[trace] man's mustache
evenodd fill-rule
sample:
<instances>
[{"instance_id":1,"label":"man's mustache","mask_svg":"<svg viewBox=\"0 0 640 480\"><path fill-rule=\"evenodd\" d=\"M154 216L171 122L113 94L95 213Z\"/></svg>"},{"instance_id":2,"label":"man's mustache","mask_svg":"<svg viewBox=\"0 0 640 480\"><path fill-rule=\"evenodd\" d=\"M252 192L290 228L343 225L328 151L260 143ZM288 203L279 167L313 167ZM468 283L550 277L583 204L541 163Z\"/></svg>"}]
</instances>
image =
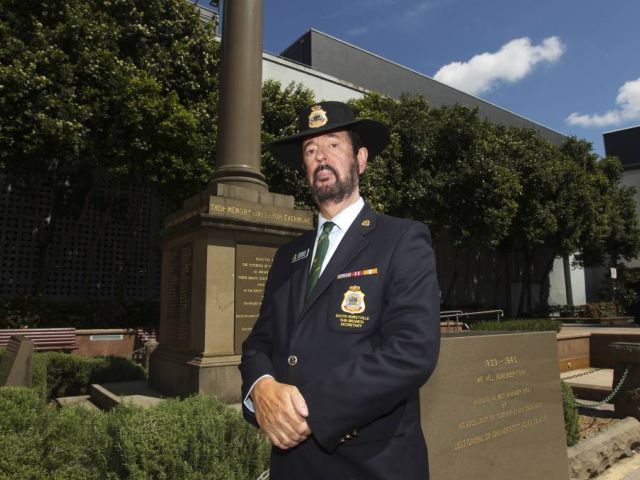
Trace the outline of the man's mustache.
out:
<instances>
[{"instance_id":1,"label":"man's mustache","mask_svg":"<svg viewBox=\"0 0 640 480\"><path fill-rule=\"evenodd\" d=\"M338 175L336 170L332 167L328 165L324 164L322 164L315 169L313 173L313 180L316 181L317 179L318 174L323 170L328 170L332 173L333 173L336 178L338 178Z\"/></svg>"}]
</instances>

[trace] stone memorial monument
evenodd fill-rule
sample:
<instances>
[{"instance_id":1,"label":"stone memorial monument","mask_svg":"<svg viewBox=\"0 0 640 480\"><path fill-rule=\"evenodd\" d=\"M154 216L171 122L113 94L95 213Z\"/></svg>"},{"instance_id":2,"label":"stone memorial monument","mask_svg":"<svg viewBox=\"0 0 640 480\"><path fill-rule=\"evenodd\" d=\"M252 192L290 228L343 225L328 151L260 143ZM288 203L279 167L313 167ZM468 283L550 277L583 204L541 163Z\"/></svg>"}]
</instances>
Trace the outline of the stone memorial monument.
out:
<instances>
[{"instance_id":1,"label":"stone memorial monument","mask_svg":"<svg viewBox=\"0 0 640 480\"><path fill-rule=\"evenodd\" d=\"M240 379L237 367L240 361L241 345L257 318L267 276L276 248L314 226L311 212L294 209L294 197L269 192L260 169L262 26L263 9L262 0L236 0L224 4L221 83L216 167L212 180L205 191L186 200L182 209L167 218L162 240L163 256L161 279L161 313L159 345L151 356L149 371L151 386L166 394L181 395L193 393L214 394L224 401L239 402Z\"/></svg>"},{"instance_id":2,"label":"stone memorial monument","mask_svg":"<svg viewBox=\"0 0 640 480\"><path fill-rule=\"evenodd\" d=\"M567 480L569 475L555 332L496 334L465 333L445 335L442 340L440 357L435 371L420 393L422 427L429 447L430 480L468 479L483 480L509 479L528 480Z\"/></svg>"},{"instance_id":3,"label":"stone memorial monument","mask_svg":"<svg viewBox=\"0 0 640 480\"><path fill-rule=\"evenodd\" d=\"M22 335L16 335L10 337L7 347L7 355L0 367L0 386L13 386L32 387L32 370L33 354L34 350L32 341Z\"/></svg>"}]
</instances>

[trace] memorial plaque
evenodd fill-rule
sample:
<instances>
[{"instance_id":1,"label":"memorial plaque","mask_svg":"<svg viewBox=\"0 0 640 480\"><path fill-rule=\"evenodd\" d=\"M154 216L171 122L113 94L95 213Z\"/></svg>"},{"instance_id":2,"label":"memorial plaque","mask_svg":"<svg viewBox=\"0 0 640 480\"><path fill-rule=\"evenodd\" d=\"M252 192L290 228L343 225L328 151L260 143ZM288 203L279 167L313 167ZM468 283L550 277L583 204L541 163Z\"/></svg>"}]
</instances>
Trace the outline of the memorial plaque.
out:
<instances>
[{"instance_id":1,"label":"memorial plaque","mask_svg":"<svg viewBox=\"0 0 640 480\"><path fill-rule=\"evenodd\" d=\"M431 480L443 480L472 478L478 480L514 479L525 480L567 480L569 475L555 332L546 332L503 334L475 334L468 332L443 336L437 369L420 392L422 425L428 445Z\"/></svg>"},{"instance_id":2,"label":"memorial plaque","mask_svg":"<svg viewBox=\"0 0 640 480\"><path fill-rule=\"evenodd\" d=\"M242 342L247 338L257 320L264 293L264 289L270 267L277 248L269 247L239 244L236 248L235 289L235 325L234 348L236 353L240 355Z\"/></svg>"},{"instance_id":3,"label":"memorial plaque","mask_svg":"<svg viewBox=\"0 0 640 480\"><path fill-rule=\"evenodd\" d=\"M180 346L188 346L190 333L191 308L193 248L192 244L186 244L169 250L169 260L167 286L167 340L170 344Z\"/></svg>"}]
</instances>

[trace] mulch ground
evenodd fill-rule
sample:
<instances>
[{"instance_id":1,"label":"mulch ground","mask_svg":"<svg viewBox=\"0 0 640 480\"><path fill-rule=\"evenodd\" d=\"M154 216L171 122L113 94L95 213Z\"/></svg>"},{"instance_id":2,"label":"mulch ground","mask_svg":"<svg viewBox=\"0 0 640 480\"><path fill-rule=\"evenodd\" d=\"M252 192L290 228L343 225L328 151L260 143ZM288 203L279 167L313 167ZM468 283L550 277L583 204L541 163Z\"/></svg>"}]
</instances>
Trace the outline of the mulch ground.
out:
<instances>
[{"instance_id":1,"label":"mulch ground","mask_svg":"<svg viewBox=\"0 0 640 480\"><path fill-rule=\"evenodd\" d=\"M607 418L583 415L579 415L580 423L580 431L581 439L591 438L616 423L620 421L620 419L614 418Z\"/></svg>"}]
</instances>

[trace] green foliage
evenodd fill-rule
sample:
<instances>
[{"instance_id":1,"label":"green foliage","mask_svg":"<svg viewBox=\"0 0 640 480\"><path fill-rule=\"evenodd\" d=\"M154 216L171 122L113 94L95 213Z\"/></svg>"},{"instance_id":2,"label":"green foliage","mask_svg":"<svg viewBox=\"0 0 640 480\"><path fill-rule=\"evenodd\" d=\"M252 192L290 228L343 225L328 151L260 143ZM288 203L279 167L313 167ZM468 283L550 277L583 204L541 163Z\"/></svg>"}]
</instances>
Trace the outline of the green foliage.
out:
<instances>
[{"instance_id":1,"label":"green foliage","mask_svg":"<svg viewBox=\"0 0 640 480\"><path fill-rule=\"evenodd\" d=\"M550 319L520 319L516 320L494 321L483 321L470 324L470 329L478 331L554 331L559 332L562 326L562 322L560 320Z\"/></svg>"},{"instance_id":2,"label":"green foliage","mask_svg":"<svg viewBox=\"0 0 640 480\"><path fill-rule=\"evenodd\" d=\"M141 214L142 204L134 193L150 187L158 192L170 208L175 209L185 198L202 189L212 172L215 155L219 50L211 25L203 25L194 6L182 0L54 0L46 2L11 0L0 0L0 176L0 187L6 188L7 184L28 189L32 198L34 238L37 245L39 274L32 293L42 293L49 264L49 250L61 218L71 220L66 235L75 235L88 210L101 212L103 224L115 216L128 227L124 242L135 234L133 217ZM95 256L94 246L88 258Z\"/></svg>"},{"instance_id":3,"label":"green foliage","mask_svg":"<svg viewBox=\"0 0 640 480\"><path fill-rule=\"evenodd\" d=\"M268 467L269 443L236 412L209 397L199 396L183 400L167 400L158 406L143 410L124 406L108 413L74 408L57 409L47 405L34 389L18 388L2 388L0 393L0 447L3 453L0 457L0 477L10 479L134 479L143 478L201 480L207 479L240 480L255 478Z\"/></svg>"},{"instance_id":4,"label":"green foliage","mask_svg":"<svg viewBox=\"0 0 640 480\"><path fill-rule=\"evenodd\" d=\"M159 327L159 301L128 301L124 302L108 301L70 301L48 300L41 297L13 297L0 299L0 328L20 328L24 327L37 328L67 327L72 326L79 329L104 328L114 328Z\"/></svg>"},{"instance_id":5,"label":"green foliage","mask_svg":"<svg viewBox=\"0 0 640 480\"><path fill-rule=\"evenodd\" d=\"M561 380L561 385L563 405L563 412L564 416L566 440L567 446L573 446L580 440L579 423L579 416L576 404L575 397L571 388L568 384Z\"/></svg>"},{"instance_id":6,"label":"green foliage","mask_svg":"<svg viewBox=\"0 0 640 480\"><path fill-rule=\"evenodd\" d=\"M592 318L615 317L618 313L616 305L610 302L594 302L583 305L558 305L550 306L545 309L547 314L559 314L561 318L575 317Z\"/></svg>"},{"instance_id":7,"label":"green foliage","mask_svg":"<svg viewBox=\"0 0 640 480\"><path fill-rule=\"evenodd\" d=\"M171 197L173 192L185 198L185 183L204 180L211 171L212 132L217 90L218 46L210 26L202 25L193 6L179 0L124 0L92 2L83 0L41 2L2 0L0 22L0 84L5 86L0 104L0 148L4 153L5 172L18 178L46 175L66 213L78 211L77 198L82 199L98 176L147 178L160 189Z\"/></svg>"},{"instance_id":8,"label":"green foliage","mask_svg":"<svg viewBox=\"0 0 640 480\"><path fill-rule=\"evenodd\" d=\"M586 316L589 318L600 318L613 317L617 315L617 310L616 305L610 302L599 302L595 303L590 303L585 305L586 309Z\"/></svg>"},{"instance_id":9,"label":"green foliage","mask_svg":"<svg viewBox=\"0 0 640 480\"><path fill-rule=\"evenodd\" d=\"M262 141L263 149L261 163L261 169L272 192L294 195L297 208L315 209L301 169L294 170L275 160L267 148L268 144L275 140L295 133L297 129L297 115L300 110L314 101L312 92L301 85L292 83L283 88L278 81L268 80L263 84L262 95Z\"/></svg>"},{"instance_id":10,"label":"green foliage","mask_svg":"<svg viewBox=\"0 0 640 480\"><path fill-rule=\"evenodd\" d=\"M622 311L628 314L635 314L637 317L640 312L640 269L620 268L620 265L618 268L618 276L617 287L615 297L616 302L620 305Z\"/></svg>"},{"instance_id":11,"label":"green foliage","mask_svg":"<svg viewBox=\"0 0 640 480\"><path fill-rule=\"evenodd\" d=\"M69 396L87 394L92 383L104 383L126 381L143 380L145 376L144 370L138 365L127 359L120 357L107 357L87 358L65 353L53 352L44 352L34 354L34 374L33 385L42 391L44 396L49 399L64 396Z\"/></svg>"},{"instance_id":12,"label":"green foliage","mask_svg":"<svg viewBox=\"0 0 640 480\"><path fill-rule=\"evenodd\" d=\"M117 473L120 478L197 479L238 479L257 478L266 468L270 448L260 434L241 418L239 414L223 406L209 397L195 396L182 401L169 399L152 410L120 410L115 413L111 434L117 447L112 463L118 465Z\"/></svg>"}]
</instances>

